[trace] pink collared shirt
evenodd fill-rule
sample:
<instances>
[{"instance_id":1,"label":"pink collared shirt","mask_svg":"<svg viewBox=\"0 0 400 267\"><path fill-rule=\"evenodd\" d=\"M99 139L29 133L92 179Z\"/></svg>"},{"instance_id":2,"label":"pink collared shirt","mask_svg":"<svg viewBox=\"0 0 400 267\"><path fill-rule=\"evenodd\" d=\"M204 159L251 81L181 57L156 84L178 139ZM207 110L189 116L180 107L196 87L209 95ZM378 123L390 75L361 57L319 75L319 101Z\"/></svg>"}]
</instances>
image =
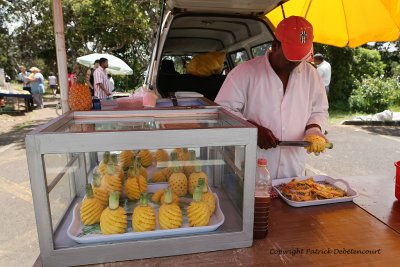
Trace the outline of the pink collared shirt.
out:
<instances>
[{"instance_id":1,"label":"pink collared shirt","mask_svg":"<svg viewBox=\"0 0 400 267\"><path fill-rule=\"evenodd\" d=\"M99 85L99 83L102 83L105 89L109 92L110 92L109 88L109 84L107 75L106 70L99 66L100 67L96 68L93 74L94 78L94 95L100 99L108 98L106 92L103 91Z\"/></svg>"},{"instance_id":2,"label":"pink collared shirt","mask_svg":"<svg viewBox=\"0 0 400 267\"><path fill-rule=\"evenodd\" d=\"M219 104L239 117L250 120L271 130L279 140L292 141L303 140L306 125L315 123L321 126L323 132L327 126L328 112L328 102L322 80L315 68L304 61L291 72L285 93L280 79L270 65L267 55L242 63L229 73L214 102ZM282 147L278 147L265 150L257 148L257 157L265 157L268 162L268 166L272 179L291 177L304 175L306 156L306 149L297 147Z\"/></svg>"}]
</instances>

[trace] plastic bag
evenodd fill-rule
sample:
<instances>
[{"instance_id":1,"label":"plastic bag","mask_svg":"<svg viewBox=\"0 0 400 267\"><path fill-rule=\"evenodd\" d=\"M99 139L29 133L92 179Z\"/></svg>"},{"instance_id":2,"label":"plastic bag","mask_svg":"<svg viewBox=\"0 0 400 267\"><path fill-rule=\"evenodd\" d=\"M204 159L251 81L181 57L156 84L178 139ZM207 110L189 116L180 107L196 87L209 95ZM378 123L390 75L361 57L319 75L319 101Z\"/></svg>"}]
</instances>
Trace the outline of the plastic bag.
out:
<instances>
[{"instance_id":1,"label":"plastic bag","mask_svg":"<svg viewBox=\"0 0 400 267\"><path fill-rule=\"evenodd\" d=\"M206 77L215 74L220 74L222 70L224 62L225 56L225 52L208 52L210 53L201 54L194 56L188 64L186 68L186 73L201 77Z\"/></svg>"}]
</instances>

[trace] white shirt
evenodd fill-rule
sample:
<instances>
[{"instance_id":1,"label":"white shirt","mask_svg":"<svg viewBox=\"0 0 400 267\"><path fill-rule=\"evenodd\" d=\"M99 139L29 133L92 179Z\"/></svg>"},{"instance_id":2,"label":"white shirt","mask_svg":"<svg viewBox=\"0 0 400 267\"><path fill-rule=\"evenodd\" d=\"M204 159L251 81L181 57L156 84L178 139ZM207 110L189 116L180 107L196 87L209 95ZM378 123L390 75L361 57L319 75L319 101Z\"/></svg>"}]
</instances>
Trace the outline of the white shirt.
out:
<instances>
[{"instance_id":1,"label":"white shirt","mask_svg":"<svg viewBox=\"0 0 400 267\"><path fill-rule=\"evenodd\" d=\"M109 91L112 93L115 87L114 85L114 81L112 77L111 76L109 80L108 78L109 86Z\"/></svg>"},{"instance_id":2,"label":"white shirt","mask_svg":"<svg viewBox=\"0 0 400 267\"><path fill-rule=\"evenodd\" d=\"M324 85L325 86L329 86L331 78L331 66L328 62L324 60L318 65L317 66L317 70L321 77L323 81Z\"/></svg>"},{"instance_id":3,"label":"white shirt","mask_svg":"<svg viewBox=\"0 0 400 267\"><path fill-rule=\"evenodd\" d=\"M57 83L57 78L53 75L48 77L49 83L49 85L56 85Z\"/></svg>"},{"instance_id":4,"label":"white shirt","mask_svg":"<svg viewBox=\"0 0 400 267\"><path fill-rule=\"evenodd\" d=\"M323 132L326 126L328 117L328 103L326 93L320 77L315 68L304 61L290 73L285 95L282 82L270 65L267 54L243 63L238 66L229 73L216 98L215 102L242 118L250 120L271 130L278 139L288 141L303 140L306 125L314 123L321 125ZM306 156L306 149L297 147L278 147L266 150L257 148L257 157L265 157L268 162L268 166L272 179L291 177L304 175Z\"/></svg>"}]
</instances>

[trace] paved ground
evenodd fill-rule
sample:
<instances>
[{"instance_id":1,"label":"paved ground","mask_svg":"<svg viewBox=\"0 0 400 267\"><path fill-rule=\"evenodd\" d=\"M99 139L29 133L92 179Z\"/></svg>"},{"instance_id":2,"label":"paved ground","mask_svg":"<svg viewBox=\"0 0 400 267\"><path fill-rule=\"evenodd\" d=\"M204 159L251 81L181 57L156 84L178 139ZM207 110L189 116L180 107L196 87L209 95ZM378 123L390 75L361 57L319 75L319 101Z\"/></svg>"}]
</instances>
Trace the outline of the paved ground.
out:
<instances>
[{"instance_id":1,"label":"paved ground","mask_svg":"<svg viewBox=\"0 0 400 267\"><path fill-rule=\"evenodd\" d=\"M0 201L2 209L0 217L0 266L32 266L39 253L34 212L27 165L25 152L24 137L27 132L57 116L54 108L56 101L53 99L47 99L45 103L45 108L27 113L14 113L0 114L0 169L2 170L0 174Z\"/></svg>"},{"instance_id":2,"label":"paved ground","mask_svg":"<svg viewBox=\"0 0 400 267\"><path fill-rule=\"evenodd\" d=\"M24 114L14 114L0 115L0 170L0 201L3 209L0 216L0 266L32 266L39 253L34 213L25 153L24 137L27 132L57 116L54 108L56 101L49 98L45 103L45 108ZM308 174L320 173L335 177L383 174L395 175L394 162L400 160L400 127L364 126L348 126L334 125L330 127L328 137L334 144L334 148L319 156L310 155L308 162Z\"/></svg>"}]
</instances>

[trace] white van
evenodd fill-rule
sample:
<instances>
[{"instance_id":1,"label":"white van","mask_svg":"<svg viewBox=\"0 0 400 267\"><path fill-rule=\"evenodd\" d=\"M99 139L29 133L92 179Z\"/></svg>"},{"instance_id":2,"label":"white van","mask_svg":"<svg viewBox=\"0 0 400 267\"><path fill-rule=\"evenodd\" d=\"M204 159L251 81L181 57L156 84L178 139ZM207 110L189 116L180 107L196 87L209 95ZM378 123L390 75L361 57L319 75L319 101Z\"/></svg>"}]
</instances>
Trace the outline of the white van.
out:
<instances>
[{"instance_id":1,"label":"white van","mask_svg":"<svg viewBox=\"0 0 400 267\"><path fill-rule=\"evenodd\" d=\"M183 0L167 0L165 6L166 12L157 39L145 81L145 85L163 97L169 97L171 93L188 91L200 93L210 100L214 100L228 72L242 62L264 54L269 47L274 37L271 24L263 16L283 1L276 0ZM221 73L205 77L194 76L186 73L186 65L194 55L213 51L221 51L226 52L224 67Z\"/></svg>"}]
</instances>

